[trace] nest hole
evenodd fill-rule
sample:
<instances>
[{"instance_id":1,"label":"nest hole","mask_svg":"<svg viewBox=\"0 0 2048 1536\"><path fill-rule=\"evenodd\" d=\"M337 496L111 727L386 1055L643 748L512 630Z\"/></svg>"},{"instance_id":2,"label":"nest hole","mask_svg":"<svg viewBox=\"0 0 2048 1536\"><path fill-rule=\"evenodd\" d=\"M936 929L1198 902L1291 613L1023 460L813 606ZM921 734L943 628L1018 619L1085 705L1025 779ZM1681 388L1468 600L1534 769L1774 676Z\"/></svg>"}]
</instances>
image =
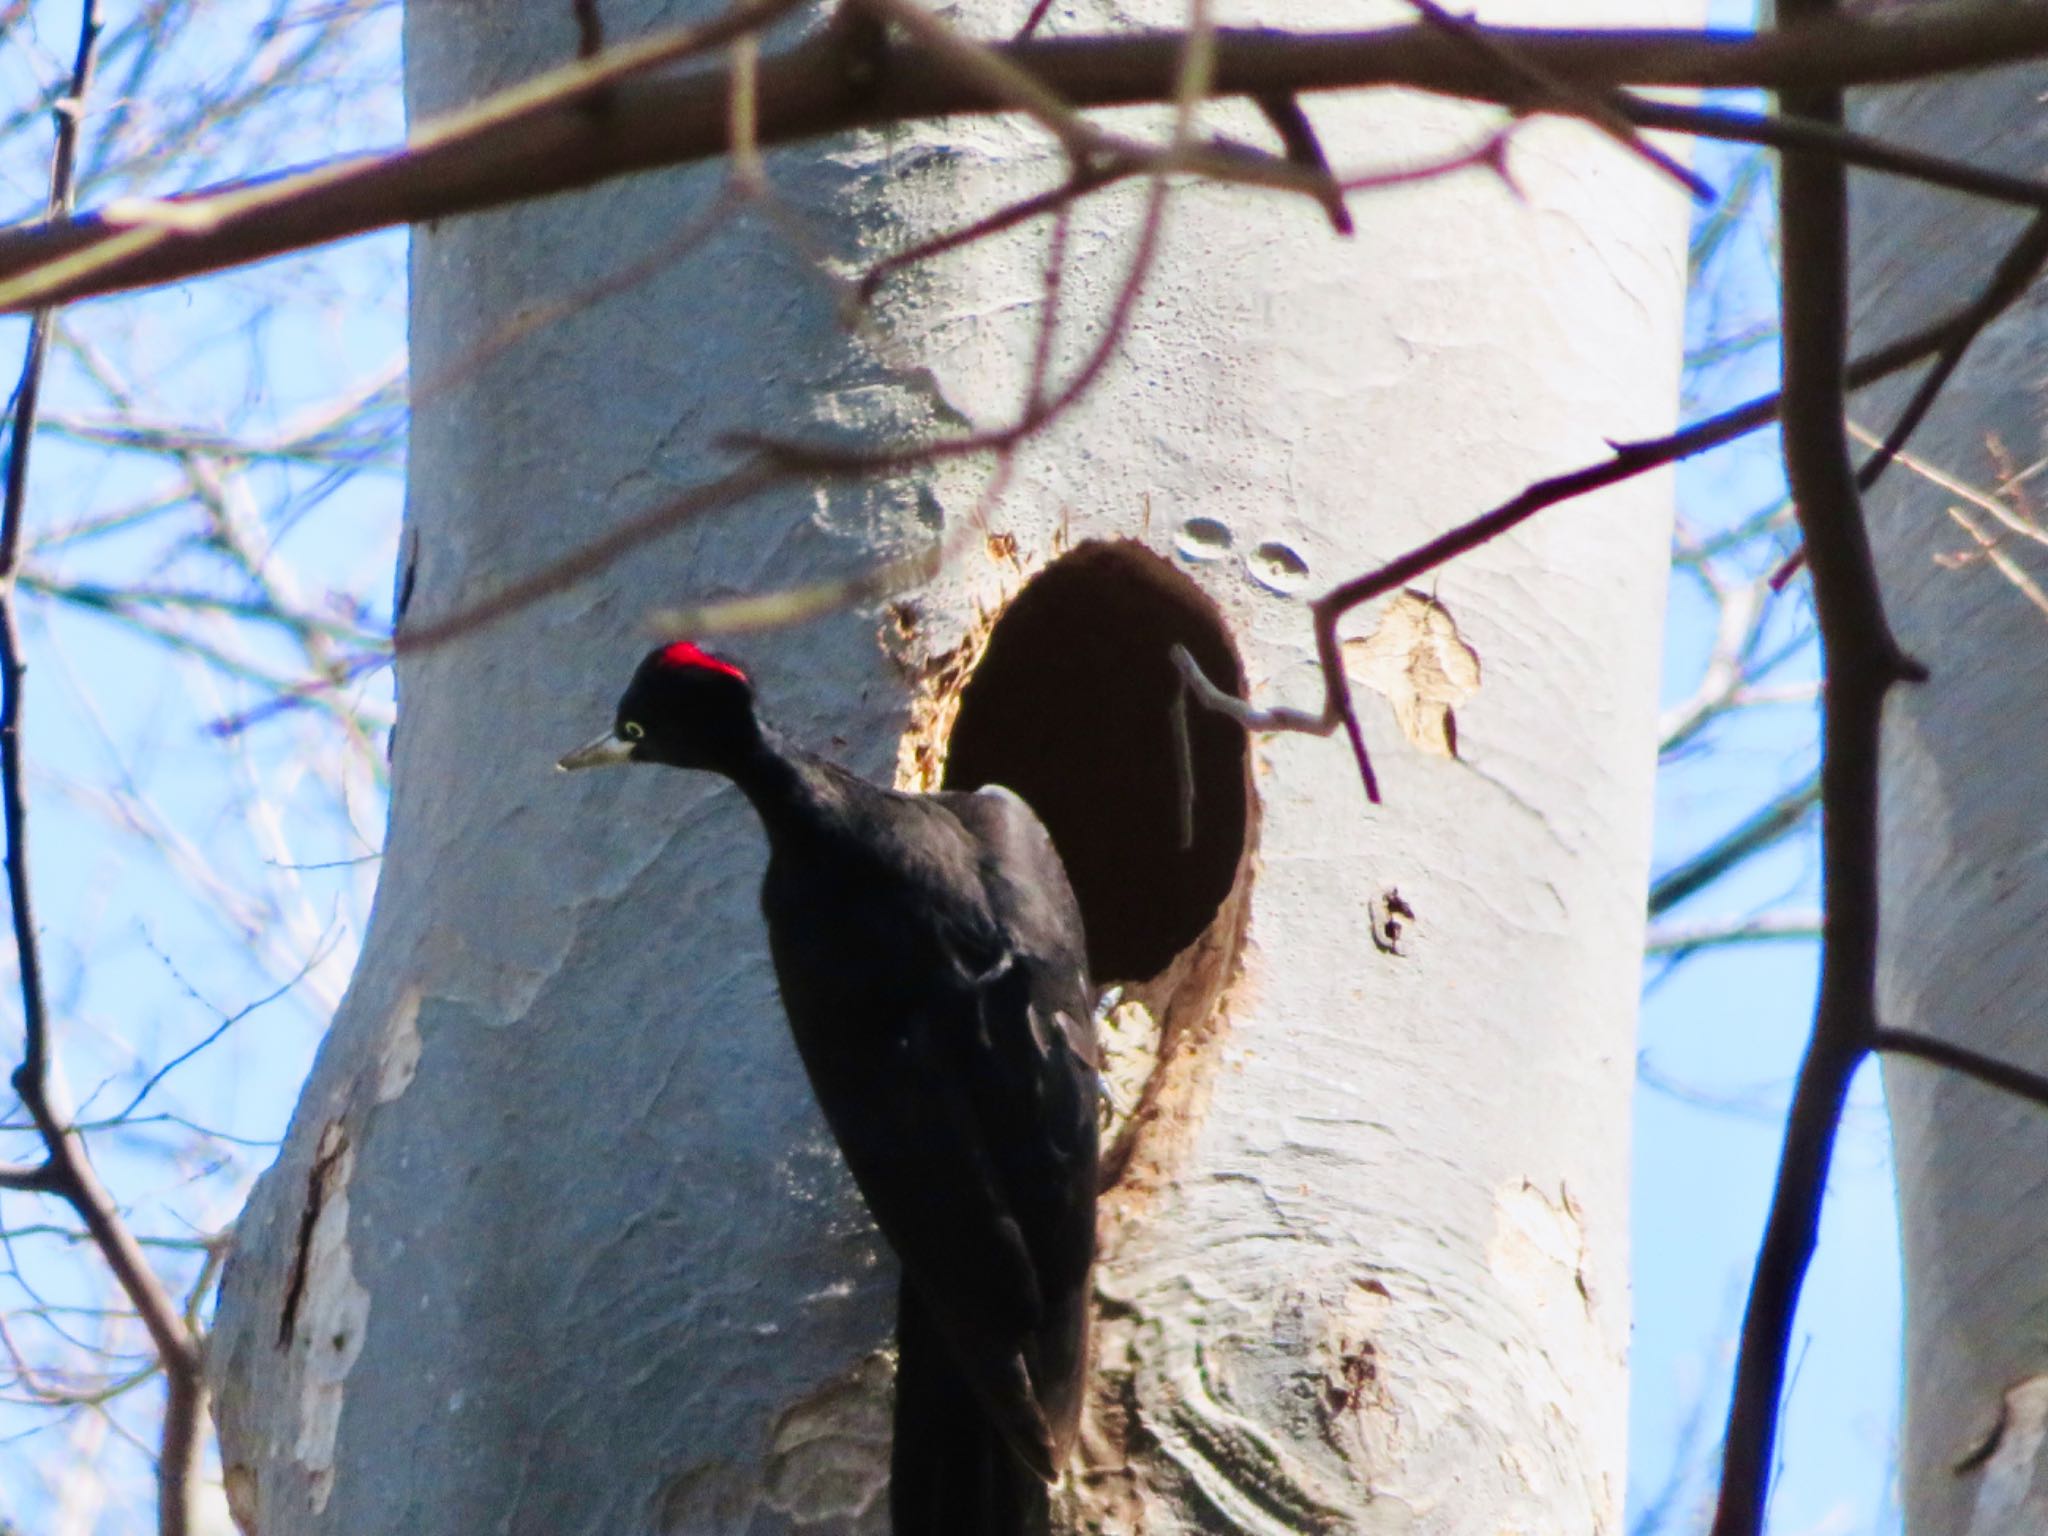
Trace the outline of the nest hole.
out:
<instances>
[{"instance_id":1,"label":"nest hole","mask_svg":"<svg viewBox=\"0 0 2048 1536\"><path fill-rule=\"evenodd\" d=\"M1187 710L1194 786L1194 841L1183 848L1173 708L1181 686L1169 648L1184 645L1218 686L1242 693L1242 670L1219 613L1194 582L1135 543L1083 545L1049 566L1023 589L995 624L979 664L963 690L947 750L944 787L969 790L999 782L1023 796L1042 819L1060 851L1085 919L1092 975L1099 984L1144 981L1159 974L1212 924L1237 879L1249 827L1247 741L1239 726L1192 703Z\"/></svg>"}]
</instances>

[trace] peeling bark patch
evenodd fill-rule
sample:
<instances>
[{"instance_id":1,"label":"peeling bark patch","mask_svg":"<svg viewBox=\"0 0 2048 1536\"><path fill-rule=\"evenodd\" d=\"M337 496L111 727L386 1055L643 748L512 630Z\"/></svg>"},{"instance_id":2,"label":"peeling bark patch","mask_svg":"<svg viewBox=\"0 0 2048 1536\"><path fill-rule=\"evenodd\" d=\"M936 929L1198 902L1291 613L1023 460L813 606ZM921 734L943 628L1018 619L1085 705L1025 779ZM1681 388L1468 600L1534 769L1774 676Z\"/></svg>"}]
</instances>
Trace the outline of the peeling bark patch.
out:
<instances>
[{"instance_id":1,"label":"peeling bark patch","mask_svg":"<svg viewBox=\"0 0 2048 1536\"><path fill-rule=\"evenodd\" d=\"M377 1059L378 1082L376 1100L379 1104L392 1102L404 1094L416 1076L422 1050L418 1022L422 994L417 986L406 986L387 1021L378 1046Z\"/></svg>"},{"instance_id":2,"label":"peeling bark patch","mask_svg":"<svg viewBox=\"0 0 2048 1536\"><path fill-rule=\"evenodd\" d=\"M343 1385L363 1349L370 1297L354 1277L348 1239L348 1187L354 1159L343 1127L332 1122L323 1133L308 1200L309 1223L304 1224L293 1274L295 1286L287 1298L290 1309L289 1341L301 1357L299 1424L293 1455L307 1477L309 1507L315 1515L324 1511L333 1487L335 1447L344 1398Z\"/></svg>"},{"instance_id":3,"label":"peeling bark patch","mask_svg":"<svg viewBox=\"0 0 2048 1536\"><path fill-rule=\"evenodd\" d=\"M1538 1318L1574 1300L1588 1313L1594 1301L1587 1275L1582 1207L1561 1184L1555 1199L1527 1178L1512 1183L1496 1199L1494 1231L1488 1247L1488 1266L1505 1291Z\"/></svg>"},{"instance_id":4,"label":"peeling bark patch","mask_svg":"<svg viewBox=\"0 0 2048 1536\"><path fill-rule=\"evenodd\" d=\"M258 1477L247 1465L236 1463L225 1468L223 1476L224 1495L231 1518L242 1536L258 1536L262 1528L258 1497Z\"/></svg>"},{"instance_id":5,"label":"peeling bark patch","mask_svg":"<svg viewBox=\"0 0 2048 1536\"><path fill-rule=\"evenodd\" d=\"M1980 1481L1967 1528L1968 1536L2003 1536L2007 1533L2048 1528L2048 1475L2043 1475L2043 1445L2048 1442L2048 1376L2035 1375L2006 1390L2000 1426L1978 1468Z\"/></svg>"},{"instance_id":6,"label":"peeling bark patch","mask_svg":"<svg viewBox=\"0 0 2048 1536\"><path fill-rule=\"evenodd\" d=\"M1477 651L1464 641L1447 609L1434 598L1411 589L1395 595L1370 636L1343 641L1346 671L1356 681L1387 698L1403 735L1414 745L1435 755L1458 757L1454 708L1479 689L1481 668Z\"/></svg>"},{"instance_id":7,"label":"peeling bark patch","mask_svg":"<svg viewBox=\"0 0 2048 1536\"><path fill-rule=\"evenodd\" d=\"M890 1441L890 1418L893 1360L879 1353L866 1357L845 1374L822 1385L785 1411L778 1420L764 1465L765 1501L800 1526L829 1522L859 1526L885 1509Z\"/></svg>"}]
</instances>

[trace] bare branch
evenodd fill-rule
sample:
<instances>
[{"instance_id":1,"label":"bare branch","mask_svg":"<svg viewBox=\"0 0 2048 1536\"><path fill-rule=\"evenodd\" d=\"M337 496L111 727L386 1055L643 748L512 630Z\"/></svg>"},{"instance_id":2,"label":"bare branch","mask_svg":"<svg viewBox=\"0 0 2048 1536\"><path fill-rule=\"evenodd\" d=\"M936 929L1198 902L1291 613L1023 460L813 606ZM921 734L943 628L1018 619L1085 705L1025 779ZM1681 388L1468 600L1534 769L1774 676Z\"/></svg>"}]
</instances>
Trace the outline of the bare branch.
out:
<instances>
[{"instance_id":1,"label":"bare branch","mask_svg":"<svg viewBox=\"0 0 2048 1536\"><path fill-rule=\"evenodd\" d=\"M1282 141L1289 161L1318 173L1329 184L1326 207L1334 231L1341 236L1351 236L1355 227L1323 146L1304 108L1293 93L1268 93L1255 98L1255 104Z\"/></svg>"},{"instance_id":2,"label":"bare branch","mask_svg":"<svg viewBox=\"0 0 2048 1536\"><path fill-rule=\"evenodd\" d=\"M1898 648L1885 616L1845 430L1848 285L1846 175L1840 162L1802 151L1786 155L1780 172L1785 462L1810 559L1827 684L1821 769L1824 936L1819 997L1813 1029L1796 1084L1773 1199L1754 1267L1729 1414L1713 1536L1757 1536L1762 1527L1784 1389L1792 1324L1815 1243L1833 1148L1851 1078L1873 1043L1879 908L1877 864L1880 724L1883 700L1894 684L1926 674ZM1840 126L1841 90L1808 87L1783 93L1786 110L1813 121ZM1828 16L1834 0L1787 0L1781 9L1793 19Z\"/></svg>"},{"instance_id":3,"label":"bare branch","mask_svg":"<svg viewBox=\"0 0 2048 1536\"><path fill-rule=\"evenodd\" d=\"M11 308L171 281L378 229L570 190L626 173L717 156L729 148L730 70L713 68L668 78L642 78L652 69L758 31L792 0L762 0L699 28L664 32L563 67L420 130L407 147L251 184L230 185L159 202L115 204L93 216L53 221L0 235L0 307ZM1485 36L1526 64L1579 91L1629 86L1796 86L1803 82L1870 84L2022 60L2048 52L2048 16L2037 8L1931 7L1876 22L1826 19L1755 36L1648 30L1486 29ZM1016 103L917 44L889 47L885 68L831 29L758 66L756 140L763 148L862 126L1013 108ZM1512 105L1528 96L1527 80L1503 79L1497 62L1429 24L1325 35L1219 30L1213 92L1254 97L1395 84ZM1073 110L1172 100L1185 37L1151 33L973 45ZM582 108L602 93L608 110L597 118Z\"/></svg>"}]
</instances>

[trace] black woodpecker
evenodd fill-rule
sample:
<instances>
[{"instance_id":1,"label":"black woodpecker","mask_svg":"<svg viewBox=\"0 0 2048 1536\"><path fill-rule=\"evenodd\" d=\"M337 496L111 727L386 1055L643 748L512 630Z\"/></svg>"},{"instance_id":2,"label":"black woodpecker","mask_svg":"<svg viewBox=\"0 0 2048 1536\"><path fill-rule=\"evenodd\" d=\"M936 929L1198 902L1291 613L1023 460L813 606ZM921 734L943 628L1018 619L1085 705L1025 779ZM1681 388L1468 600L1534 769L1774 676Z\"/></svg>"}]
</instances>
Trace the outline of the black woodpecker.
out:
<instances>
[{"instance_id":1,"label":"black woodpecker","mask_svg":"<svg viewBox=\"0 0 2048 1536\"><path fill-rule=\"evenodd\" d=\"M771 849L761 900L784 1008L815 1095L874 1219L902 1263L890 1506L894 1536L1043 1536L1049 1525L1049 1489L1074 1446L1088 1365L1098 1157L1098 1054L1081 916L1056 850L1031 808L1005 789L908 795L879 787L790 743L756 716L752 686L740 667L684 642L648 654L619 702L612 731L559 760L564 770L635 761L711 771L729 777L755 806Z\"/></svg>"}]
</instances>

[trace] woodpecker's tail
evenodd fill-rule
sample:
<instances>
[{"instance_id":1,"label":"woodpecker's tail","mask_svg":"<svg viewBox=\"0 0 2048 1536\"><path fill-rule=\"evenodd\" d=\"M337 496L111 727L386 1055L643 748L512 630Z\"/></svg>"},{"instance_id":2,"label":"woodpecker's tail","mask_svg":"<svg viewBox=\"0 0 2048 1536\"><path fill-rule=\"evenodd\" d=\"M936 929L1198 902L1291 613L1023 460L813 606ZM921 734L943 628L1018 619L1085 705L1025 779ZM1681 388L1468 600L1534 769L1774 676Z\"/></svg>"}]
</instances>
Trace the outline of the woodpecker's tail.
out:
<instances>
[{"instance_id":1,"label":"woodpecker's tail","mask_svg":"<svg viewBox=\"0 0 2048 1536\"><path fill-rule=\"evenodd\" d=\"M1048 1536L1050 1517L1048 1485L1013 1453L974 1396L924 1306L906 1280L899 1294L898 1349L890 1495L893 1536Z\"/></svg>"}]
</instances>

